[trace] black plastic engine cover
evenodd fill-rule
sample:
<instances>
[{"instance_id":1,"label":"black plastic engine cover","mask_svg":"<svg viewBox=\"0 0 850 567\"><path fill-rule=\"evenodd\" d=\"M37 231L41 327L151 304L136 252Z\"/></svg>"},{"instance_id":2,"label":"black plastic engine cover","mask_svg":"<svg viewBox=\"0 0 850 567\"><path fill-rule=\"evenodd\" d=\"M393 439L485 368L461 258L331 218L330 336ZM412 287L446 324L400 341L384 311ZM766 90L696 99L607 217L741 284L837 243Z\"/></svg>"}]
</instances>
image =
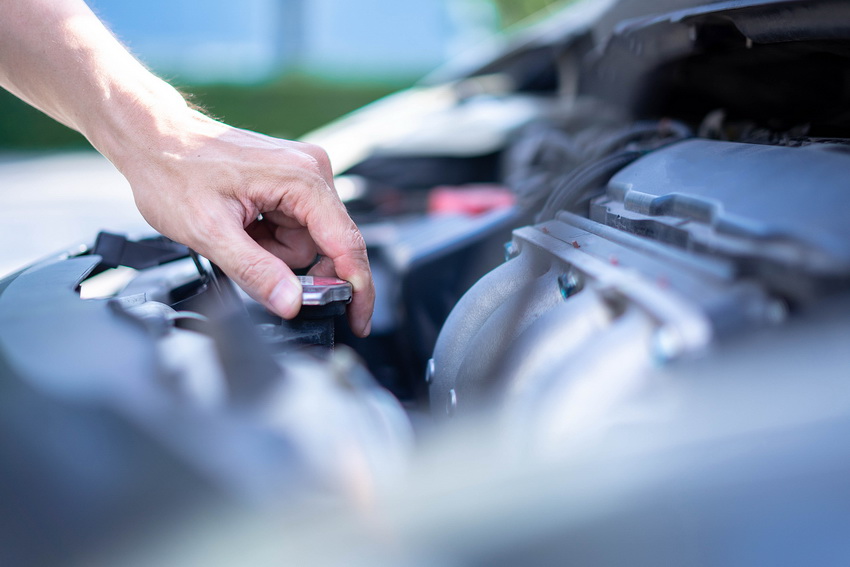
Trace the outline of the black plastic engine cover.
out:
<instances>
[{"instance_id":1,"label":"black plastic engine cover","mask_svg":"<svg viewBox=\"0 0 850 567\"><path fill-rule=\"evenodd\" d=\"M741 274L755 276L792 298L805 299L827 288L839 287L850 277L850 227L845 219L850 206L850 153L845 146L824 144L796 148L702 140L689 140L653 152L625 168L611 179L605 195L592 203L590 214L593 220L615 228L694 251L735 260Z\"/></svg>"}]
</instances>

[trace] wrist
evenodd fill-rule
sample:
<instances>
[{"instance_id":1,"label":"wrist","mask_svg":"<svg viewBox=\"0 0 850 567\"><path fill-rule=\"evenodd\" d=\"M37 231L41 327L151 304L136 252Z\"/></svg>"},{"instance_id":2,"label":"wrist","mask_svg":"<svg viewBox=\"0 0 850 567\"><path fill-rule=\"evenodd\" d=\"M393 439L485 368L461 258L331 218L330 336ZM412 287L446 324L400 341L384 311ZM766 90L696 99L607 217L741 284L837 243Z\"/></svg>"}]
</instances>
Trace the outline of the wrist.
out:
<instances>
[{"instance_id":1,"label":"wrist","mask_svg":"<svg viewBox=\"0 0 850 567\"><path fill-rule=\"evenodd\" d=\"M141 167L165 153L177 151L181 143L180 135L195 118L197 111L193 110L178 91L152 74L135 84L123 82L111 88L98 104L96 111L88 113L89 120L79 128L97 150L106 156L125 176L131 168Z\"/></svg>"}]
</instances>

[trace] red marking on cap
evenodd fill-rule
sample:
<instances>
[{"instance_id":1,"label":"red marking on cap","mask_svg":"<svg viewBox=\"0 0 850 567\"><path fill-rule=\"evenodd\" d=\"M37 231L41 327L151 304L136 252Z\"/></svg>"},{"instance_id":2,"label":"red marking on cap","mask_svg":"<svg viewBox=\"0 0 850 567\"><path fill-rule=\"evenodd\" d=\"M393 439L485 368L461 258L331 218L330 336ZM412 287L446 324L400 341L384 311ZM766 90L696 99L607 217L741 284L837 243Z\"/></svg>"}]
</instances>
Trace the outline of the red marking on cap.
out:
<instances>
[{"instance_id":1,"label":"red marking on cap","mask_svg":"<svg viewBox=\"0 0 850 567\"><path fill-rule=\"evenodd\" d=\"M317 277L313 276L313 285L326 286L346 284L347 282L338 278L332 277Z\"/></svg>"}]
</instances>

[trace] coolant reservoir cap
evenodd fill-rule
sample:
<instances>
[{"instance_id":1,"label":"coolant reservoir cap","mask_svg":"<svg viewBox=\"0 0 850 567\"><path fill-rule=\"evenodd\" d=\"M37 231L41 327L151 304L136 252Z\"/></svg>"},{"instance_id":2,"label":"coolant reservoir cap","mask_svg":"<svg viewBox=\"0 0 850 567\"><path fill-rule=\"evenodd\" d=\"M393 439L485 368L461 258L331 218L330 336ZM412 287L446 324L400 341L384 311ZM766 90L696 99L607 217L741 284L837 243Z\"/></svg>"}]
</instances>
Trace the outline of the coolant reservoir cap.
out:
<instances>
[{"instance_id":1,"label":"coolant reservoir cap","mask_svg":"<svg viewBox=\"0 0 850 567\"><path fill-rule=\"evenodd\" d=\"M321 306L328 305L335 302L350 302L352 297L352 287L349 282L333 277L298 276L303 288L302 299L303 306Z\"/></svg>"}]
</instances>

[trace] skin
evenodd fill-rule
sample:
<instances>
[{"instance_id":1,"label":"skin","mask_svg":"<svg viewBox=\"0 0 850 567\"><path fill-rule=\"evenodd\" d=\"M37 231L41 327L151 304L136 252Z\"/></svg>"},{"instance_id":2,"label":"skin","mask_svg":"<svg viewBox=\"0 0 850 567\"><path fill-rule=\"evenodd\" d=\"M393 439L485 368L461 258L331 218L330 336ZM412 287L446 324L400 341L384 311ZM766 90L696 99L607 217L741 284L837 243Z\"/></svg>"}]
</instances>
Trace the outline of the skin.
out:
<instances>
[{"instance_id":1,"label":"skin","mask_svg":"<svg viewBox=\"0 0 850 567\"><path fill-rule=\"evenodd\" d=\"M348 316L353 330L360 336L369 335L374 299L374 288L363 238L335 192L329 159L323 150L317 146L265 136L218 122L191 107L178 91L148 71L110 33L82 0L0 0L0 86L85 136L129 180L139 210L155 230L190 247L219 265L248 294L284 318L295 317L301 306L301 286L291 269L309 265L319 253L322 259L310 270L313 275L337 276L352 283L354 293Z\"/></svg>"}]
</instances>

